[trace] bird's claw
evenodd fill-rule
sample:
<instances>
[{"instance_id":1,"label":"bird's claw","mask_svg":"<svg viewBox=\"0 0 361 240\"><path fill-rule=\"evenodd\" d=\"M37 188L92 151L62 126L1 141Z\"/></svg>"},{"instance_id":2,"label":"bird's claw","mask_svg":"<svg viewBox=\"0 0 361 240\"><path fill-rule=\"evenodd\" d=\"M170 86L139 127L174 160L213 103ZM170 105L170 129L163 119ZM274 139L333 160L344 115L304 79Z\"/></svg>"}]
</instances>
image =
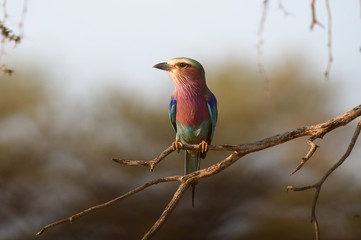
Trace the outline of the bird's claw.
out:
<instances>
[{"instance_id":1,"label":"bird's claw","mask_svg":"<svg viewBox=\"0 0 361 240\"><path fill-rule=\"evenodd\" d=\"M181 147L183 147L183 145L178 138L172 143L173 150L177 151L179 153Z\"/></svg>"},{"instance_id":2,"label":"bird's claw","mask_svg":"<svg viewBox=\"0 0 361 240\"><path fill-rule=\"evenodd\" d=\"M199 145L199 146L201 153L206 153L208 150L208 143L206 141L202 140L202 141Z\"/></svg>"}]
</instances>

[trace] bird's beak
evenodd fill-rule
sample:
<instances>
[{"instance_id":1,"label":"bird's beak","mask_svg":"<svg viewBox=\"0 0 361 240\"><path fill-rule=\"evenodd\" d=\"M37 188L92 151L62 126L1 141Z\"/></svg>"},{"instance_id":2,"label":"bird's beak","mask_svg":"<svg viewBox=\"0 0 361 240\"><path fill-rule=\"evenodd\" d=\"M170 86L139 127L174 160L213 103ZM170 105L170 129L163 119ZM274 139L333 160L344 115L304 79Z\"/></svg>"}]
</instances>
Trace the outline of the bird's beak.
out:
<instances>
[{"instance_id":1,"label":"bird's beak","mask_svg":"<svg viewBox=\"0 0 361 240\"><path fill-rule=\"evenodd\" d=\"M160 70L170 71L172 68L172 66L165 62L161 63L159 63L153 66L155 68L162 69Z\"/></svg>"}]
</instances>

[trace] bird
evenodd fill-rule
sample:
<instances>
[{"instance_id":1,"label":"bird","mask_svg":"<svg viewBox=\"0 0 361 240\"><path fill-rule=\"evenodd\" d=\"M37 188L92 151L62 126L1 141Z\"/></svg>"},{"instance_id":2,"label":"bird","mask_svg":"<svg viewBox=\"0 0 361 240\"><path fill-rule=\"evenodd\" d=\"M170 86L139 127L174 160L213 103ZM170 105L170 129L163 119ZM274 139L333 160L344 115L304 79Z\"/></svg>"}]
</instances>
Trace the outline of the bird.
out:
<instances>
[{"instance_id":1,"label":"bird","mask_svg":"<svg viewBox=\"0 0 361 240\"><path fill-rule=\"evenodd\" d=\"M208 147L211 143L214 133L218 116L217 107L217 99L207 86L206 81L204 68L199 62L193 59L184 57L177 57L166 62L158 63L152 67L167 71L174 83L175 87L169 105L169 116L171 124L176 134L175 140L172 144L173 149L179 153L179 148L186 144L199 144L199 150L186 150L185 153L184 175L200 170L200 159L205 159L208 149ZM194 198L196 181L192 185L192 205L194 208Z\"/></svg>"}]
</instances>

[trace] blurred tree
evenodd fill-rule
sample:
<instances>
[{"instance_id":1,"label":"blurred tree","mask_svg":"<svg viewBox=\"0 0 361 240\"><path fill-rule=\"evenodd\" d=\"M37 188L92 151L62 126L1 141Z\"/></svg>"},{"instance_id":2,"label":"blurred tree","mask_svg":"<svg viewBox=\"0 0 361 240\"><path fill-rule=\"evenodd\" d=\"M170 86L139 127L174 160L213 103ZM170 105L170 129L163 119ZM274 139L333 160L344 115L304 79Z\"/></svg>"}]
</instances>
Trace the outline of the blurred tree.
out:
<instances>
[{"instance_id":1,"label":"blurred tree","mask_svg":"<svg viewBox=\"0 0 361 240\"><path fill-rule=\"evenodd\" d=\"M109 160L116 156L146 159L151 159L174 139L174 134L168 121L167 105L149 105L145 99L134 100L131 95L112 87L101 89L92 98L94 102L68 101L62 98L62 93L51 92L45 77L37 73L23 72L19 68L20 73L9 78L2 78L0 90L0 201L4 207L0 209L0 239L20 239L29 238L43 225L60 218L69 216L89 206L109 200L150 179L173 174L182 174L183 154L172 154L151 173L144 169L117 166ZM314 237L309 221L309 209L312 192L286 195L284 189L290 180L285 181L284 177L294 166L307 149L305 144L290 143L279 147L249 156L222 173L200 182L197 191L195 208L191 207L189 192L154 239L208 239L306 239ZM214 139L214 143L245 143L298 126L327 119L329 113L324 107L324 102L332 102L332 92L305 75L297 62L286 61L288 65L277 68L272 73L271 95L267 97L263 89L263 82L248 65L224 63L208 74L209 84L219 99L219 122ZM139 239L155 221L171 197L178 184L170 183L152 187L112 207L94 212L71 225L65 224L47 231L38 239ZM338 177L332 189L325 189L319 204L321 221L328 239L361 239L360 220L359 191L344 191L344 186L355 184L351 179L347 180ZM324 159L335 154L338 148L318 152L317 163L311 163L303 169L300 178L295 177L295 184L307 182L330 164ZM205 167L223 158L226 154L211 152L200 166ZM344 226L345 232L334 227L336 219L329 214L337 217L337 226ZM347 208L342 208L342 198L347 198ZM330 210L338 205L339 211Z\"/></svg>"}]
</instances>

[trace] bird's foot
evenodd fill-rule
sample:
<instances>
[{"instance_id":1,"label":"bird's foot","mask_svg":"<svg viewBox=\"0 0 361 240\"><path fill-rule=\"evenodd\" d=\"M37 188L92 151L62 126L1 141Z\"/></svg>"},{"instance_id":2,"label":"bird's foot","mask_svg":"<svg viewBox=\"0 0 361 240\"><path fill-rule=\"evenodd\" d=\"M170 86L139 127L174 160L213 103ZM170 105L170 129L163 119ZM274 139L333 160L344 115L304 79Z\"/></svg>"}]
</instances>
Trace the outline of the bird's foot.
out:
<instances>
[{"instance_id":1,"label":"bird's foot","mask_svg":"<svg viewBox=\"0 0 361 240\"><path fill-rule=\"evenodd\" d=\"M202 140L203 141L199 144L199 148L201 152L202 153L206 153L208 150L208 143L206 141Z\"/></svg>"},{"instance_id":2,"label":"bird's foot","mask_svg":"<svg viewBox=\"0 0 361 240\"><path fill-rule=\"evenodd\" d=\"M178 137L172 144L173 150L177 151L179 154L180 149L178 148L183 147L183 145L180 141Z\"/></svg>"}]
</instances>

